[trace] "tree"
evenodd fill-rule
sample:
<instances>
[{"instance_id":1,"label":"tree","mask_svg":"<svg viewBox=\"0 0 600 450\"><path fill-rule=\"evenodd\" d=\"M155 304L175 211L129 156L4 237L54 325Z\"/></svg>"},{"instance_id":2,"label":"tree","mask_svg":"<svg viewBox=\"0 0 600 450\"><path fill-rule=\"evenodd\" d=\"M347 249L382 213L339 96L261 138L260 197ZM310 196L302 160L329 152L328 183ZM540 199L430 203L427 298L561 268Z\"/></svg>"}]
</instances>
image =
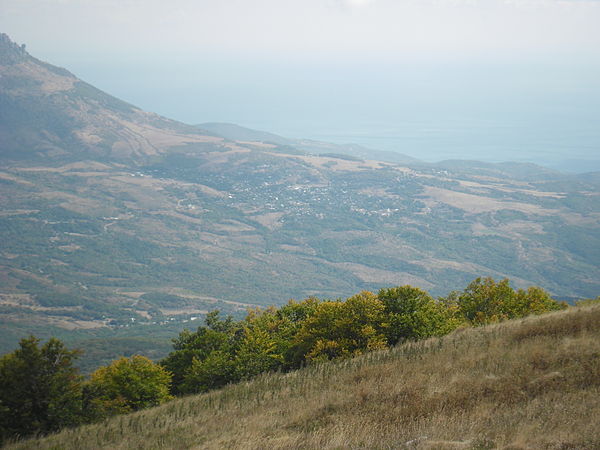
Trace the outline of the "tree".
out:
<instances>
[{"instance_id":1,"label":"tree","mask_svg":"<svg viewBox=\"0 0 600 450\"><path fill-rule=\"evenodd\" d=\"M305 319L295 338L294 351L294 357L296 365L300 365L305 361L311 362L358 355L367 350L374 350L386 347L386 340L383 331L386 326L383 313L384 305L375 295L370 292L365 291L349 298L345 301L325 301L317 305L313 313Z\"/></svg>"},{"instance_id":2,"label":"tree","mask_svg":"<svg viewBox=\"0 0 600 450\"><path fill-rule=\"evenodd\" d=\"M202 387L193 387L193 379L199 380L204 379L201 373L202 363L214 352L220 352L220 355L216 355L210 364L211 370L215 370L215 363L219 361L218 367L223 367L223 376L229 372L225 368L223 355L232 355L235 351L243 334L242 326L230 317L222 319L218 316L220 311L216 310L208 314L205 320L206 326L201 326L194 332L187 330L182 331L178 337L173 340L174 351L159 363L172 374L172 386L171 390L173 394L178 394L203 391ZM233 357L228 356L227 360Z\"/></svg>"},{"instance_id":3,"label":"tree","mask_svg":"<svg viewBox=\"0 0 600 450\"><path fill-rule=\"evenodd\" d=\"M33 336L20 340L18 349L0 358L0 441L10 437L25 436L37 433L54 432L66 426L74 425L81 422L82 402L82 378L72 362L80 355L80 350L67 350L62 342L53 337L40 347L40 340Z\"/></svg>"},{"instance_id":4,"label":"tree","mask_svg":"<svg viewBox=\"0 0 600 450\"><path fill-rule=\"evenodd\" d=\"M167 370L145 357L139 355L135 355L130 358L123 357L114 361L110 365L99 368L91 375L90 380L86 386L86 404L89 414L95 418L113 414L124 413L158 405L172 398L169 394L169 388L171 381L171 376Z\"/></svg>"},{"instance_id":5,"label":"tree","mask_svg":"<svg viewBox=\"0 0 600 450\"><path fill-rule=\"evenodd\" d=\"M239 378L249 378L265 372L273 371L283 365L283 355L278 351L277 338L275 331L270 332L257 326L255 327L246 327L244 330L244 336L236 355L236 371Z\"/></svg>"},{"instance_id":6,"label":"tree","mask_svg":"<svg viewBox=\"0 0 600 450\"><path fill-rule=\"evenodd\" d=\"M277 353L283 356L283 362L282 369L289 370L297 367L299 363L297 356L297 337L306 320L315 313L321 301L315 297L310 297L300 302L290 300L287 304L275 311L273 318L270 323L270 330L275 336L275 340L277 347Z\"/></svg>"},{"instance_id":7,"label":"tree","mask_svg":"<svg viewBox=\"0 0 600 450\"><path fill-rule=\"evenodd\" d=\"M511 313L511 317L523 317L530 314L540 314L551 311L563 309L567 307L567 303L560 303L555 300L543 289L539 287L533 286L526 290L520 289L516 292L514 305Z\"/></svg>"},{"instance_id":8,"label":"tree","mask_svg":"<svg viewBox=\"0 0 600 450\"><path fill-rule=\"evenodd\" d=\"M380 290L377 297L384 303L386 319L389 326L385 332L390 346L406 340L412 340L444 335L457 328L461 322L453 315L453 310L443 303L435 300L426 292L420 289L408 285Z\"/></svg>"},{"instance_id":9,"label":"tree","mask_svg":"<svg viewBox=\"0 0 600 450\"><path fill-rule=\"evenodd\" d=\"M161 361L161 365L173 375L173 379L172 392L176 394L182 393L181 388L184 382L186 375L194 360L202 361L208 357L212 352L222 350L228 347L229 336L225 333L216 331L206 327L199 327L196 332L191 332L187 330L182 331L177 339L174 340L174 351Z\"/></svg>"},{"instance_id":10,"label":"tree","mask_svg":"<svg viewBox=\"0 0 600 450\"><path fill-rule=\"evenodd\" d=\"M287 370L294 367L294 343L298 333L309 316L313 315L321 301L314 297L310 297L300 302L291 300L279 309L272 307L263 310L257 309L249 312L244 322L244 334L237 353L237 370L241 377L248 377L264 371Z\"/></svg>"},{"instance_id":11,"label":"tree","mask_svg":"<svg viewBox=\"0 0 600 450\"><path fill-rule=\"evenodd\" d=\"M472 325L480 325L498 322L510 318L509 310L514 301L515 292L510 286L508 278L496 283L492 277L483 278L479 277L469 284L465 290L458 297L458 304L462 314Z\"/></svg>"},{"instance_id":12,"label":"tree","mask_svg":"<svg viewBox=\"0 0 600 450\"><path fill-rule=\"evenodd\" d=\"M496 283L491 277L486 278L478 278L469 284L467 288L460 294L455 294L460 311L468 321L474 325L480 325L497 322L503 320L521 317L531 314L538 314L564 308L565 305L557 302L545 291L538 287L531 287L526 290L521 289L516 292L510 287L508 278Z\"/></svg>"},{"instance_id":13,"label":"tree","mask_svg":"<svg viewBox=\"0 0 600 450\"><path fill-rule=\"evenodd\" d=\"M185 372L184 376L184 380L179 389L181 393L187 394L204 392L221 387L233 382L239 381L239 377L236 370L236 363L230 352L219 350L211 351L204 359L193 358L191 365Z\"/></svg>"}]
</instances>

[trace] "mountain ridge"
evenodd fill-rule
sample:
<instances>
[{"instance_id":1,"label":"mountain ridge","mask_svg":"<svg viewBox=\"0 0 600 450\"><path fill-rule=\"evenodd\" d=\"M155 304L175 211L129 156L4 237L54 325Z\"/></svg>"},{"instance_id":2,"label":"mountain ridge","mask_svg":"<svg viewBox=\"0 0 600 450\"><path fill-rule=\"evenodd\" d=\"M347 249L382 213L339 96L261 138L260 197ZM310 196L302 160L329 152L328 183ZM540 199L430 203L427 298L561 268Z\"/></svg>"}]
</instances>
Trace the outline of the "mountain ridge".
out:
<instances>
[{"instance_id":1,"label":"mountain ridge","mask_svg":"<svg viewBox=\"0 0 600 450\"><path fill-rule=\"evenodd\" d=\"M309 153L326 155L339 153L364 159L370 159L396 163L426 164L416 158L401 153L377 150L364 147L357 144L336 144L308 139L296 139L284 137L273 133L244 127L236 124L223 122L202 123L197 126L213 132L228 139L244 141L259 141L265 143L273 143L285 146L290 146Z\"/></svg>"},{"instance_id":2,"label":"mountain ridge","mask_svg":"<svg viewBox=\"0 0 600 450\"><path fill-rule=\"evenodd\" d=\"M40 61L27 53L24 46L18 46L4 33L0 39L0 103L2 107L0 111L0 155L6 159L20 160L35 157L48 157L60 160L79 159L83 157L119 160L145 160L178 145L189 143L216 142L220 140L203 130L147 112L108 94L79 79L68 70Z\"/></svg>"}]
</instances>

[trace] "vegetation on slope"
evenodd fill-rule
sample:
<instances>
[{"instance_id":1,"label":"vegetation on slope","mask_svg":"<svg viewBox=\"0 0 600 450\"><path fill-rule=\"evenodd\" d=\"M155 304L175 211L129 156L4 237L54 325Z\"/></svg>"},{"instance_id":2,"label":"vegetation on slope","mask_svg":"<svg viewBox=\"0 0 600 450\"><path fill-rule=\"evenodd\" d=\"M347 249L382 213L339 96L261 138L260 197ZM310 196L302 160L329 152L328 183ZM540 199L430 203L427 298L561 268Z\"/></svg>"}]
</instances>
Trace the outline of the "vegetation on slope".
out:
<instances>
[{"instance_id":1,"label":"vegetation on slope","mask_svg":"<svg viewBox=\"0 0 600 450\"><path fill-rule=\"evenodd\" d=\"M334 301L309 298L302 302L291 301L283 308L251 311L244 320L221 319L216 311L208 315L206 323L195 332L184 331L174 342L174 350L159 366L142 356L118 359L108 366L97 369L85 383L71 364L75 352L65 351L63 344L54 339L40 349L36 338L23 339L18 350L0 359L0 442L8 438L55 431L62 427L97 421L111 415L126 413L161 404L170 399L169 385L173 394L186 394L206 391L272 371L287 371L333 359L346 359L369 351L385 349L400 342L444 335L459 327L478 325L565 308L540 288L513 291L507 279L497 283L492 278L478 278L463 291L435 300L426 291L409 286L382 289L378 295L364 291L347 299ZM46 355L46 349L51 343L70 358L53 358L53 353ZM62 391L69 392L69 403L65 404Z\"/></svg>"},{"instance_id":2,"label":"vegetation on slope","mask_svg":"<svg viewBox=\"0 0 600 450\"><path fill-rule=\"evenodd\" d=\"M406 343L389 350L373 352L355 358L314 365L290 373L264 375L247 382L228 386L220 390L176 400L159 407L124 416L118 416L101 423L64 431L45 439L22 442L11 448L109 448L113 449L156 448L396 448L442 449L471 448L551 449L566 448L588 449L600 447L597 425L600 418L600 305L596 304L479 328L462 329L444 337Z\"/></svg>"},{"instance_id":3,"label":"vegetation on slope","mask_svg":"<svg viewBox=\"0 0 600 450\"><path fill-rule=\"evenodd\" d=\"M380 290L378 295L364 291L345 300L323 300L309 298L301 302L291 301L283 307L252 311L243 321L221 320L216 313L207 317L206 326L199 327L196 332L184 331L174 341L174 351L161 362L173 375L173 394L197 393L216 388L270 371L287 371L318 362L360 355L365 352L387 348L401 342L445 335L459 327L492 323L533 314L538 314L567 307L552 299L544 290L534 287L524 290L513 291L507 279L497 282L490 278L477 278L461 292L454 292L445 298L435 299L419 288L404 286Z\"/></svg>"}]
</instances>

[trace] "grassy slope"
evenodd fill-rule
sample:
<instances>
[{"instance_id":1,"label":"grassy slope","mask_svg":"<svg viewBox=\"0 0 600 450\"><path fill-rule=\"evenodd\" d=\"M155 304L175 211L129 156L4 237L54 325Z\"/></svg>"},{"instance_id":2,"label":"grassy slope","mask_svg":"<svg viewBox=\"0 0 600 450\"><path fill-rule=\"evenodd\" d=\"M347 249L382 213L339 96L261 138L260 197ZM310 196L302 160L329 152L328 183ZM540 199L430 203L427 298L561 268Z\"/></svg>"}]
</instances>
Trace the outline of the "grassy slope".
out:
<instances>
[{"instance_id":1,"label":"grassy slope","mask_svg":"<svg viewBox=\"0 0 600 450\"><path fill-rule=\"evenodd\" d=\"M176 400L160 407L112 419L102 423L66 431L42 440L21 443L17 448L231 448L437 448L583 449L600 448L600 316L600 304L482 328L461 330L444 338L403 345L390 351L376 352L351 360L311 367L289 374L267 376L203 395Z\"/></svg>"}]
</instances>

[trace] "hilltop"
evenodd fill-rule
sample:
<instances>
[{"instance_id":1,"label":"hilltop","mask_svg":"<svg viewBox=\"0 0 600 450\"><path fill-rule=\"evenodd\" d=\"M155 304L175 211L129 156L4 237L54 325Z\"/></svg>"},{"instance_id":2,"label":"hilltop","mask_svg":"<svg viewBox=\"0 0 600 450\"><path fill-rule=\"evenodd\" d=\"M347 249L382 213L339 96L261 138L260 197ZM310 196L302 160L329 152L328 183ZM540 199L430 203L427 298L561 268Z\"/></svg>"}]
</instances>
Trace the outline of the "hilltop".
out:
<instances>
[{"instance_id":1,"label":"hilltop","mask_svg":"<svg viewBox=\"0 0 600 450\"><path fill-rule=\"evenodd\" d=\"M387 351L373 352L357 358L311 366L288 374L272 374L205 394L178 399L156 408L63 432L45 439L24 442L10 448L112 448L317 448L520 449L597 448L600 444L597 424L600 416L600 308L597 304L478 328L463 329L441 338L402 345Z\"/></svg>"},{"instance_id":2,"label":"hilltop","mask_svg":"<svg viewBox=\"0 0 600 450\"><path fill-rule=\"evenodd\" d=\"M431 165L417 161L393 162L365 153L368 149L299 140L273 142L273 134L230 135L232 126L210 130L177 122L139 109L89 85L65 69L40 61L3 34L0 40L0 288L0 353L12 350L21 337L33 333L43 338L53 335L87 350L91 368L123 353L140 352L158 359L166 354L170 337L214 308L239 316L250 306L264 306L312 296L336 298L393 285L415 284L438 296L477 277L511 278L517 287L541 286L559 298L594 297L600 288L600 178L593 174L573 178L532 165L453 162Z\"/></svg>"}]
</instances>

